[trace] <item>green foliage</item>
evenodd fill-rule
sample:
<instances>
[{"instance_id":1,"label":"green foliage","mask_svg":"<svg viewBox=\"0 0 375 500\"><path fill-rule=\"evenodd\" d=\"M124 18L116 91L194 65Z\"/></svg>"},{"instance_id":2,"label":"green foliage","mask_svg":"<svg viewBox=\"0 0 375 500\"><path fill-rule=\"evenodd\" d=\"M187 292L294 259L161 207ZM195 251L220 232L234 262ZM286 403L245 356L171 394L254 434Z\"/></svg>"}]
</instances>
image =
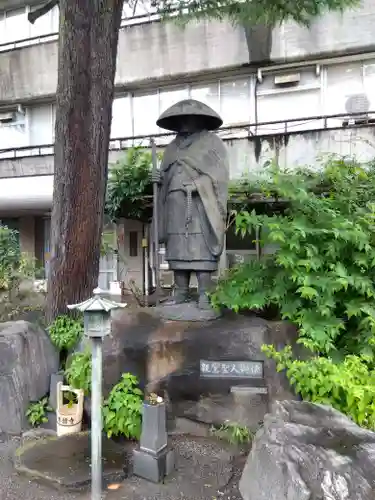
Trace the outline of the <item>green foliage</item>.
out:
<instances>
[{"instance_id":1,"label":"green foliage","mask_svg":"<svg viewBox=\"0 0 375 500\"><path fill-rule=\"evenodd\" d=\"M9 321L18 319L31 311L41 310L41 299L42 295L34 291L31 286L25 284L34 278L36 268L34 260L29 258L26 254L22 254L20 250L17 231L11 229L6 226L0 225L0 321ZM25 286L21 287L22 283Z\"/></svg>"},{"instance_id":2,"label":"green foliage","mask_svg":"<svg viewBox=\"0 0 375 500\"><path fill-rule=\"evenodd\" d=\"M92 368L91 357L91 353L88 349L83 352L74 353L68 363L68 365L65 371L65 376L68 383L72 388L77 389L82 389L87 396L91 391L91 374Z\"/></svg>"},{"instance_id":3,"label":"green foliage","mask_svg":"<svg viewBox=\"0 0 375 500\"><path fill-rule=\"evenodd\" d=\"M106 208L106 212L113 222L120 216L124 216L131 219L148 219L151 213L150 208L152 205L152 184L151 180L152 162L152 158L151 151L140 147L134 147L127 150L125 156L120 159L110 168L107 189Z\"/></svg>"},{"instance_id":4,"label":"green foliage","mask_svg":"<svg viewBox=\"0 0 375 500\"><path fill-rule=\"evenodd\" d=\"M216 19L221 20L228 19L234 23L239 23L251 25L260 24L272 25L278 22L290 20L302 25L309 26L312 19L330 11L336 11L341 12L345 9L351 7L355 7L360 4L360 0L286 0L282 1L268 0L222 0L218 1L206 0L156 0L156 4L159 10L165 17L169 17L174 10L177 10L179 19L185 23L192 19Z\"/></svg>"},{"instance_id":5,"label":"green foliage","mask_svg":"<svg viewBox=\"0 0 375 500\"><path fill-rule=\"evenodd\" d=\"M118 383L113 388L103 406L103 427L108 437L115 436L124 436L129 439L139 439L141 431L142 411L142 399L143 393L138 387L138 378L128 373L124 373Z\"/></svg>"},{"instance_id":6,"label":"green foliage","mask_svg":"<svg viewBox=\"0 0 375 500\"><path fill-rule=\"evenodd\" d=\"M30 278L34 276L35 268L35 263L25 255L21 254L18 237L18 232L5 226L0 225L0 291L8 291L18 286L22 280Z\"/></svg>"},{"instance_id":7,"label":"green foliage","mask_svg":"<svg viewBox=\"0 0 375 500\"><path fill-rule=\"evenodd\" d=\"M59 351L65 350L68 351L76 346L83 334L83 320L74 318L66 315L59 315L47 329L49 333L52 342Z\"/></svg>"},{"instance_id":8,"label":"green foliage","mask_svg":"<svg viewBox=\"0 0 375 500\"><path fill-rule=\"evenodd\" d=\"M252 441L253 435L250 430L246 427L236 423L232 422L226 422L217 428L212 426L211 433L215 436L219 438L224 439L228 441L232 444L241 445L246 444Z\"/></svg>"},{"instance_id":9,"label":"green foliage","mask_svg":"<svg viewBox=\"0 0 375 500\"><path fill-rule=\"evenodd\" d=\"M12 287L12 285L18 273L21 261L21 254L18 241L18 235L17 231L10 229L6 226L0 226L0 290L7 290Z\"/></svg>"},{"instance_id":10,"label":"green foliage","mask_svg":"<svg viewBox=\"0 0 375 500\"><path fill-rule=\"evenodd\" d=\"M278 371L285 370L289 381L304 400L332 406L348 416L359 425L370 429L375 430L375 369L373 357L364 355L347 355L342 362L335 363L331 358L323 357L316 357L306 360L293 360L290 346L278 353L273 346L263 346L263 350L267 355L275 360L277 364Z\"/></svg>"},{"instance_id":11,"label":"green foliage","mask_svg":"<svg viewBox=\"0 0 375 500\"><path fill-rule=\"evenodd\" d=\"M344 158L331 158L317 174L308 170L292 173L271 166L269 181L262 183L263 196L289 200L285 214L261 215L244 211L236 215L236 229L243 235L249 234L254 226L262 227L263 243L279 246L274 255L240 265L232 270L220 281L212 299L215 306L223 305L237 311L243 309L261 309L271 306L278 306L283 319L288 319L299 327L300 341L308 348L319 353L329 353L334 349L340 349L347 353L373 354L368 341L375 332L375 235L374 231L375 203L375 164L362 165Z\"/></svg>"},{"instance_id":12,"label":"green foliage","mask_svg":"<svg viewBox=\"0 0 375 500\"><path fill-rule=\"evenodd\" d=\"M78 399L77 394L71 391L63 391L63 404L65 404L69 407L67 408L72 408L74 404L76 404L78 403Z\"/></svg>"},{"instance_id":13,"label":"green foliage","mask_svg":"<svg viewBox=\"0 0 375 500\"><path fill-rule=\"evenodd\" d=\"M47 412L52 411L48 404L48 397L44 397L39 401L35 402L31 402L28 407L26 412L26 416L29 422L33 427L37 427L43 423L48 422Z\"/></svg>"}]
</instances>

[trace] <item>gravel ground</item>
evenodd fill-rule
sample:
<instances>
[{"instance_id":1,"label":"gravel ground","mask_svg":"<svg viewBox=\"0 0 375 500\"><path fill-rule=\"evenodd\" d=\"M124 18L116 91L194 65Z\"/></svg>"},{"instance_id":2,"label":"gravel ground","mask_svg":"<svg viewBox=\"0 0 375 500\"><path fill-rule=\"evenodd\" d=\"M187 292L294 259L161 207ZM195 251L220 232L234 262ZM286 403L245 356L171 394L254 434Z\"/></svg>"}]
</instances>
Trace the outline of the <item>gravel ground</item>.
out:
<instances>
[{"instance_id":1,"label":"gravel ground","mask_svg":"<svg viewBox=\"0 0 375 500\"><path fill-rule=\"evenodd\" d=\"M202 486L210 486L202 483L207 481L207 476L199 478L200 474L192 471L192 489L196 492L187 496L183 493L178 493L178 482L171 481L170 488L166 485L163 487L142 481L134 477L128 479L114 491L108 491L104 500L183 500L188 498L195 500L242 500L238 490L238 483L244 463L245 456L238 456L235 460L233 474L225 488L213 495L213 491L207 491L208 496L204 495ZM0 435L0 500L7 500L61 500L90 500L90 493L69 493L58 491L46 485L40 485L16 473L13 466L12 459L14 452L20 444L20 438L9 438ZM196 491L193 485L196 481ZM181 489L186 491L186 486ZM202 484L199 488L198 482Z\"/></svg>"}]
</instances>

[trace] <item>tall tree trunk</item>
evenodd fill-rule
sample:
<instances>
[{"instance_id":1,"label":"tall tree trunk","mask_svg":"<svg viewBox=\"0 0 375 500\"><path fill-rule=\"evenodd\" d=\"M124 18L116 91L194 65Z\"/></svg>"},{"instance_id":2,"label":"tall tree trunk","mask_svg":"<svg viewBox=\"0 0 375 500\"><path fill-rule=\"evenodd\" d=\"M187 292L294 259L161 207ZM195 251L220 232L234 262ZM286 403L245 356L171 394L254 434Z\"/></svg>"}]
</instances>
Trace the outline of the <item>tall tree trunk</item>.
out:
<instances>
[{"instance_id":1,"label":"tall tree trunk","mask_svg":"<svg viewBox=\"0 0 375 500\"><path fill-rule=\"evenodd\" d=\"M60 25L55 150L54 190L51 231L51 258L47 297L47 318L50 322L59 314L65 312L67 305L87 299L97 285L108 165L108 154L118 39L123 4L123 0L60 0Z\"/></svg>"}]
</instances>

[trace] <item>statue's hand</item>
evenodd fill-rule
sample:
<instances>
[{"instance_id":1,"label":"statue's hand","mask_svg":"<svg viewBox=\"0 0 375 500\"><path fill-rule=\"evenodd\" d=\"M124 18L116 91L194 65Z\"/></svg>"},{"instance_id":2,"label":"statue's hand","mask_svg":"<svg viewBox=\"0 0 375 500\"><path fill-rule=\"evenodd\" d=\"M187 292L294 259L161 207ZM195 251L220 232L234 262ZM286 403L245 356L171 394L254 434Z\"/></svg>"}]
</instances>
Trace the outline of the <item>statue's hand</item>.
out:
<instances>
[{"instance_id":1,"label":"statue's hand","mask_svg":"<svg viewBox=\"0 0 375 500\"><path fill-rule=\"evenodd\" d=\"M157 171L153 171L151 176L152 182L153 183L161 184L162 180L161 178L161 174L159 170L155 170Z\"/></svg>"}]
</instances>

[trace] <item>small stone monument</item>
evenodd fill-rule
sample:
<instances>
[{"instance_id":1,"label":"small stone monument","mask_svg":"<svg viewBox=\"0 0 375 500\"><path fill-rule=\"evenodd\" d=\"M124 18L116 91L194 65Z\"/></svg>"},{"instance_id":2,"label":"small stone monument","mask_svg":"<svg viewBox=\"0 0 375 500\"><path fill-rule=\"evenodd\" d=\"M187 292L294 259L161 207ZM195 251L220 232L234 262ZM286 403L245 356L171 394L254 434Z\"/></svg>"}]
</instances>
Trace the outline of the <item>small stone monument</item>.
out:
<instances>
[{"instance_id":1,"label":"small stone monument","mask_svg":"<svg viewBox=\"0 0 375 500\"><path fill-rule=\"evenodd\" d=\"M138 476L156 483L160 482L174 470L174 451L168 447L168 438L166 426L166 406L162 399L157 398L152 404L146 401L143 405L143 411L142 430L139 449L134 451L134 456L133 473Z\"/></svg>"},{"instance_id":2,"label":"small stone monument","mask_svg":"<svg viewBox=\"0 0 375 500\"><path fill-rule=\"evenodd\" d=\"M178 133L168 146L164 154L160 169L153 172L153 180L158 186L154 196L154 229L155 249L161 242L166 248L166 259L174 275L175 292L173 298L158 309L161 316L169 320L202 321L217 318L219 314L212 309L207 294L211 286L211 276L218 268L218 262L223 251L227 217L227 206L229 175L229 166L227 150L223 142L213 131L222 125L222 118L206 104L192 99L178 102L166 110L157 121L157 126ZM192 272L196 274L198 283L198 302L192 301L189 296L189 285Z\"/></svg>"}]
</instances>

